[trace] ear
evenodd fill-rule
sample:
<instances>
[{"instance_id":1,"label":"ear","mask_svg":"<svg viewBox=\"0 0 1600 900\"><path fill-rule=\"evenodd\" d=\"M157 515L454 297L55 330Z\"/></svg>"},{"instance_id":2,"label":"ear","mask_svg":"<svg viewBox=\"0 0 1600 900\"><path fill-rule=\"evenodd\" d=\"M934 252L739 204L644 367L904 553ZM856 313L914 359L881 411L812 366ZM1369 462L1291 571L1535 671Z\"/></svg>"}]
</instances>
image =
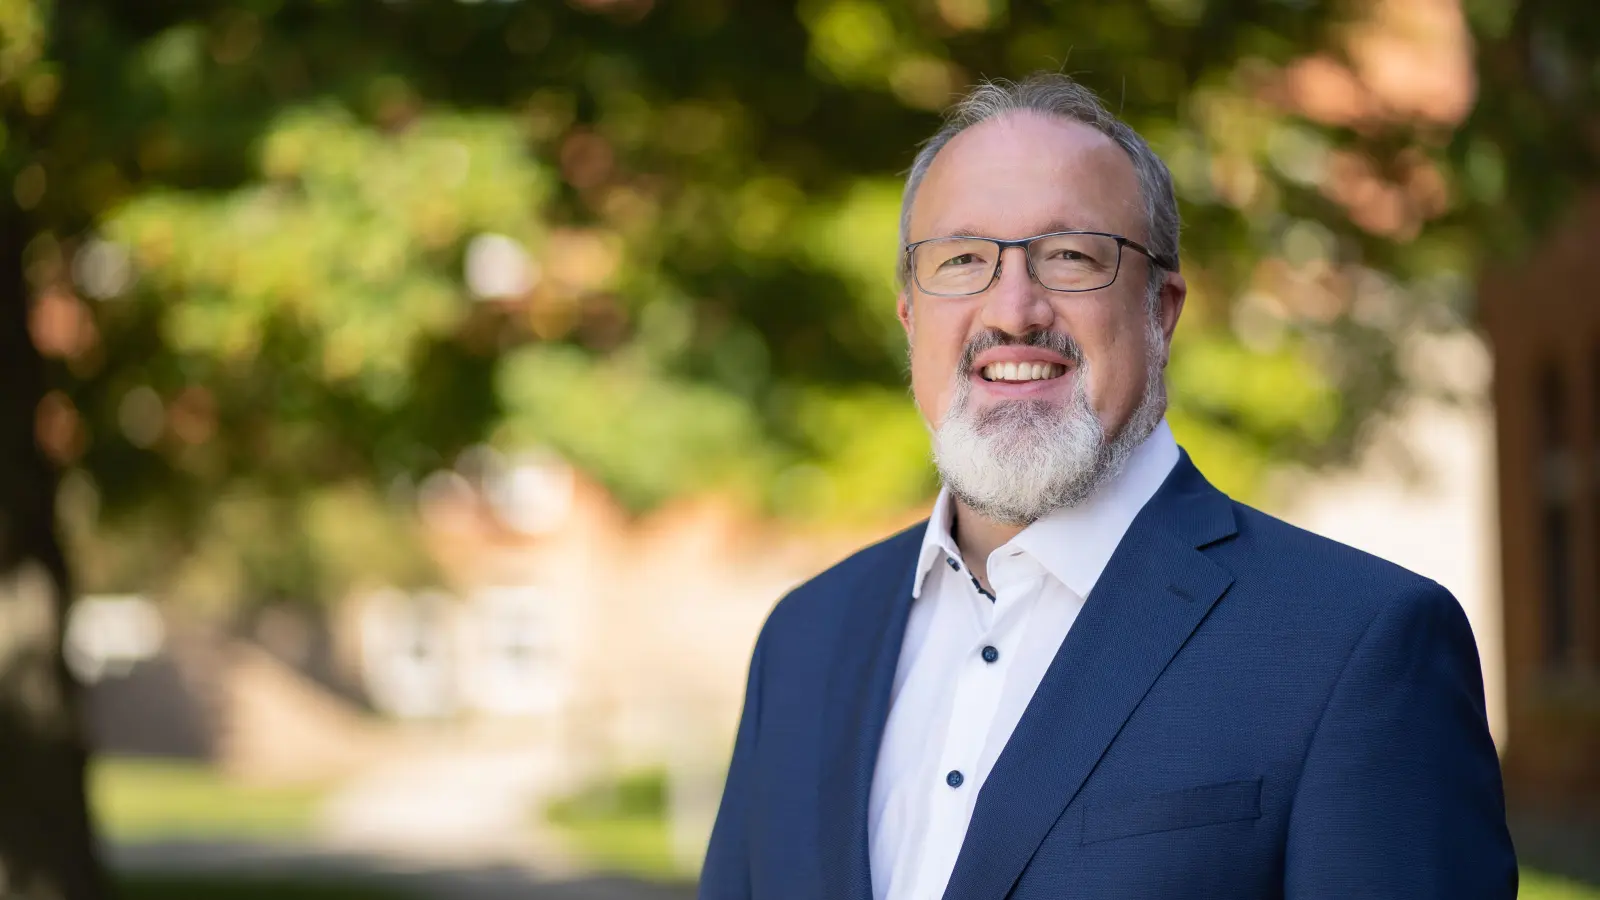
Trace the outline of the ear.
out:
<instances>
[{"instance_id":1,"label":"ear","mask_svg":"<svg viewBox=\"0 0 1600 900\"><path fill-rule=\"evenodd\" d=\"M907 336L908 342L914 338L914 328L911 313L911 307L910 288L905 288L900 292L897 302L897 316Z\"/></svg>"},{"instance_id":2,"label":"ear","mask_svg":"<svg viewBox=\"0 0 1600 900\"><path fill-rule=\"evenodd\" d=\"M1160 321L1165 343L1163 365L1169 357L1175 331L1186 301L1187 285L1182 275L1176 272L1169 272L1164 275L1165 280L1161 288L1156 311Z\"/></svg>"}]
</instances>

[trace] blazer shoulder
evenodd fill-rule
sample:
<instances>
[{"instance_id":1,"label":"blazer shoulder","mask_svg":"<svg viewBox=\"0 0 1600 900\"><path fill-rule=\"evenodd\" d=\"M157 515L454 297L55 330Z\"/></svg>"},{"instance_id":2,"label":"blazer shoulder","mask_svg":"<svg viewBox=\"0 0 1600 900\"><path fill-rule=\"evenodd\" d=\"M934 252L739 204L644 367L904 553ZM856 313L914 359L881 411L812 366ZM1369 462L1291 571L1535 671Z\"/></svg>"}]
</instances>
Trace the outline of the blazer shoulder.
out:
<instances>
[{"instance_id":1,"label":"blazer shoulder","mask_svg":"<svg viewBox=\"0 0 1600 900\"><path fill-rule=\"evenodd\" d=\"M1275 598L1301 597L1322 615L1339 608L1366 620L1388 608L1431 602L1441 597L1452 597L1446 588L1431 579L1375 555L1299 527L1248 506L1234 502L1239 534L1224 551L1227 565L1242 584L1266 587Z\"/></svg>"}]
</instances>

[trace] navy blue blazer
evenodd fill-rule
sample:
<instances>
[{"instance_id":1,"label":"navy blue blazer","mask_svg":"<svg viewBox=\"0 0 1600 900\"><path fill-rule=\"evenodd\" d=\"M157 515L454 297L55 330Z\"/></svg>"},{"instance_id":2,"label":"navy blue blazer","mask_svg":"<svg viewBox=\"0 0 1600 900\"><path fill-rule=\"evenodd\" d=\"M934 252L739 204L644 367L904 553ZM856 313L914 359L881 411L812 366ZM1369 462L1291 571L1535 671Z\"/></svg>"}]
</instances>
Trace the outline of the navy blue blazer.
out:
<instances>
[{"instance_id":1,"label":"navy blue blazer","mask_svg":"<svg viewBox=\"0 0 1600 900\"><path fill-rule=\"evenodd\" d=\"M1184 455L1118 546L980 792L945 898L968 900L1271 898L1514 898L1517 880L1496 753L1488 732L1476 644L1460 605L1437 583L1234 502L1209 484ZM772 611L757 641L727 782L701 876L701 900L871 900L867 826L869 790L911 598L911 583L923 531L921 524L858 553L788 594Z\"/></svg>"}]
</instances>

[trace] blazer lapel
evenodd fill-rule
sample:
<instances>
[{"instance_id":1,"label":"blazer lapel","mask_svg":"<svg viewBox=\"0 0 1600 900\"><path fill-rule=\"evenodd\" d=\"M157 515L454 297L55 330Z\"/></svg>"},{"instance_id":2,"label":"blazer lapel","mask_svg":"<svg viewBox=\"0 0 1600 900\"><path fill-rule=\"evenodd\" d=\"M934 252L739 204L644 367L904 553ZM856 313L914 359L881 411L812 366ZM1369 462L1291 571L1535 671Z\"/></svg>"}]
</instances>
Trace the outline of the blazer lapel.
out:
<instances>
[{"instance_id":1,"label":"blazer lapel","mask_svg":"<svg viewBox=\"0 0 1600 900\"><path fill-rule=\"evenodd\" d=\"M852 597L853 609L837 644L837 653L830 668L825 714L818 848L820 852L823 895L831 900L872 900L868 840L868 805L873 772L889 708L890 696L911 603L912 583L923 530L916 526L905 533L906 551L889 555L889 561L867 574Z\"/></svg>"},{"instance_id":2,"label":"blazer lapel","mask_svg":"<svg viewBox=\"0 0 1600 900\"><path fill-rule=\"evenodd\" d=\"M1207 484L1184 453L1171 475L1134 522L1088 598L981 791L944 897L965 900L998 900L1008 894L1034 852L1081 787L1123 725L1154 682L1232 582L1232 576L1196 549L1235 533L1231 501Z\"/></svg>"}]
</instances>

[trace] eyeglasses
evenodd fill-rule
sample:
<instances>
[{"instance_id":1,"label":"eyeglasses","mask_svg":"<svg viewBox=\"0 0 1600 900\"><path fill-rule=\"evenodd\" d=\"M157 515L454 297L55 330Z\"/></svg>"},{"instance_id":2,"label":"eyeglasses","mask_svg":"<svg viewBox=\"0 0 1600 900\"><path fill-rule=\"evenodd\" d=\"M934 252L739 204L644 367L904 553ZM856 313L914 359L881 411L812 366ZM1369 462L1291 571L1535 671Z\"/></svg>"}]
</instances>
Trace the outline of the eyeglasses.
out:
<instances>
[{"instance_id":1,"label":"eyeglasses","mask_svg":"<svg viewBox=\"0 0 1600 900\"><path fill-rule=\"evenodd\" d=\"M1073 292L1093 291L1110 286L1119 274L1123 246L1136 250L1164 269L1177 268L1138 242L1119 235L1096 232L1073 231L1044 234L1015 241L963 236L935 238L911 243L905 247L907 265L912 279L920 290L931 295L952 297L974 295L989 289L998 276L1003 250L1013 247L1023 248L1030 274L1042 286L1052 291Z\"/></svg>"}]
</instances>

